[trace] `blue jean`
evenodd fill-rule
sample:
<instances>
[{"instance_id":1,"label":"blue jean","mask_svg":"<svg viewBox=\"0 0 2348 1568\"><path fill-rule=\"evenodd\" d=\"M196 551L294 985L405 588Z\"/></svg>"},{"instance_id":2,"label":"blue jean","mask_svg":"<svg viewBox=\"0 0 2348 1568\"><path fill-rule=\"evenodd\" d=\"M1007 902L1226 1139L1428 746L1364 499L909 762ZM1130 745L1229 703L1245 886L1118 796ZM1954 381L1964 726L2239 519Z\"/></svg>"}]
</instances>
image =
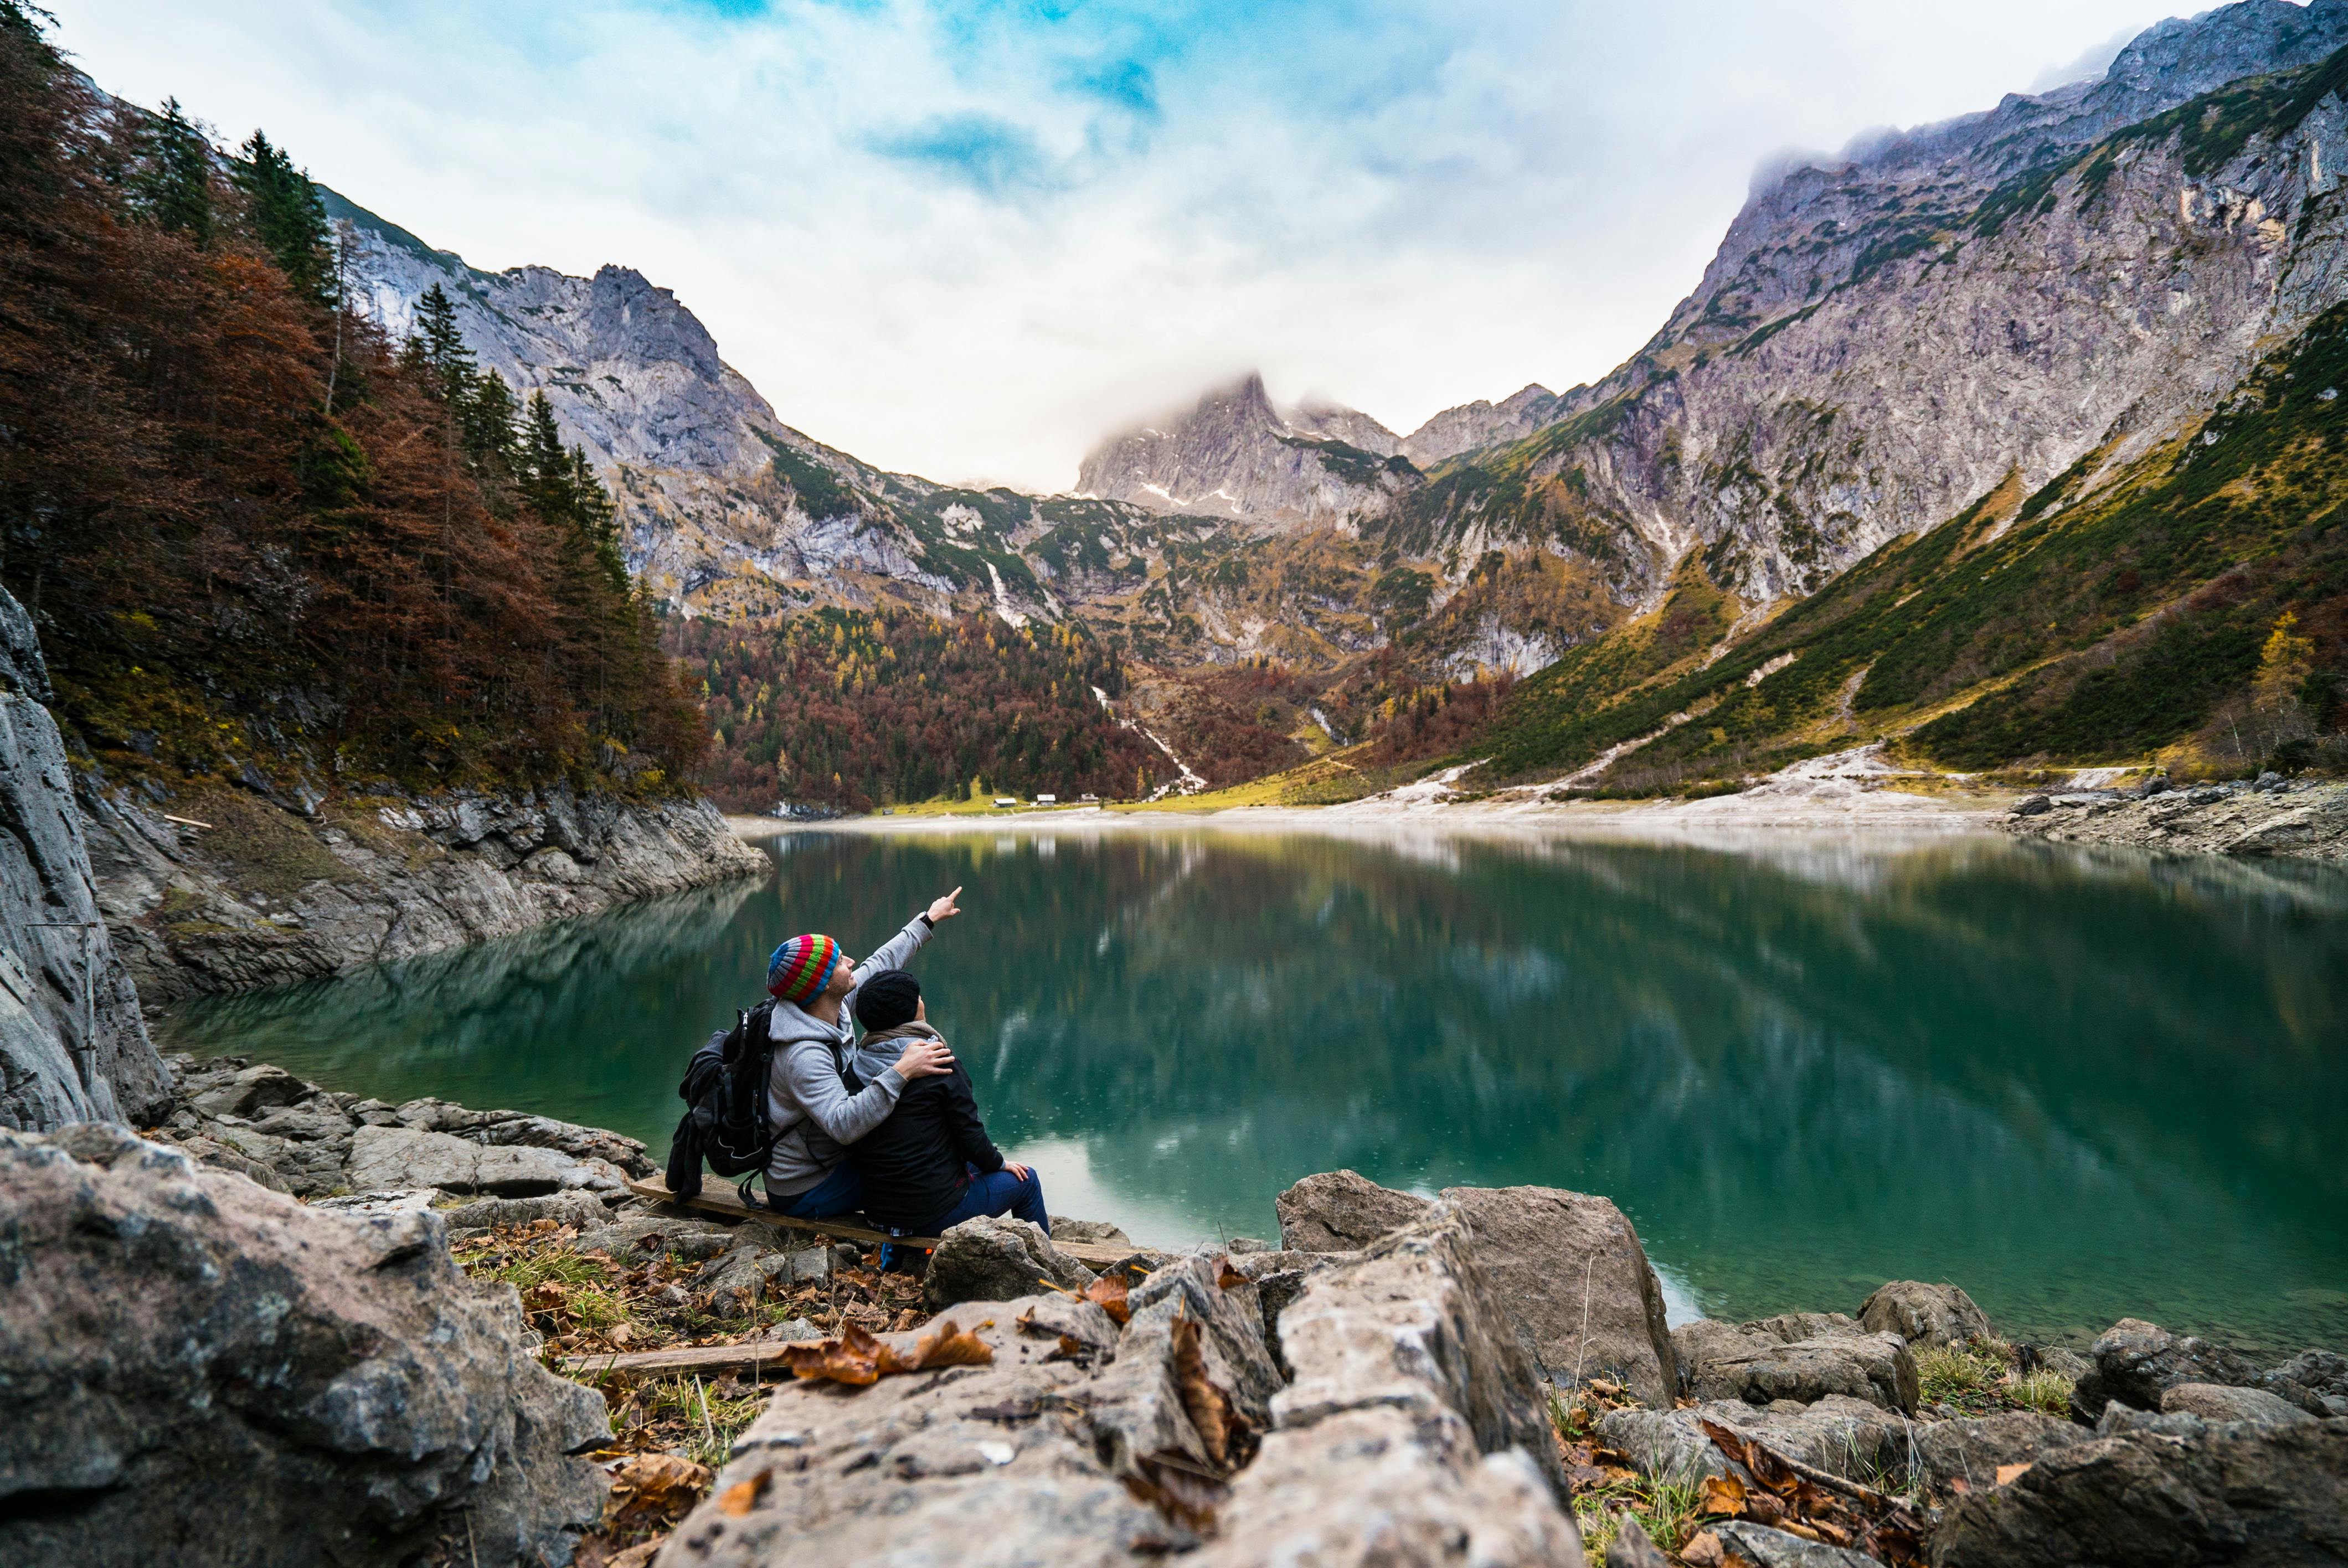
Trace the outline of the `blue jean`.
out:
<instances>
[{"instance_id":1,"label":"blue jean","mask_svg":"<svg viewBox=\"0 0 2348 1568\"><path fill-rule=\"evenodd\" d=\"M979 1175L973 1167L968 1167L973 1178L958 1204L938 1223L937 1233L941 1235L954 1225L973 1217L1006 1215L1038 1225L1048 1237L1051 1230L1039 1177L1031 1173L1024 1181L1005 1170Z\"/></svg>"},{"instance_id":2,"label":"blue jean","mask_svg":"<svg viewBox=\"0 0 2348 1568\"><path fill-rule=\"evenodd\" d=\"M767 1207L788 1217L813 1220L857 1212L862 1207L862 1185L860 1176L850 1165L841 1164L807 1192L779 1201L770 1193L765 1194Z\"/></svg>"}]
</instances>

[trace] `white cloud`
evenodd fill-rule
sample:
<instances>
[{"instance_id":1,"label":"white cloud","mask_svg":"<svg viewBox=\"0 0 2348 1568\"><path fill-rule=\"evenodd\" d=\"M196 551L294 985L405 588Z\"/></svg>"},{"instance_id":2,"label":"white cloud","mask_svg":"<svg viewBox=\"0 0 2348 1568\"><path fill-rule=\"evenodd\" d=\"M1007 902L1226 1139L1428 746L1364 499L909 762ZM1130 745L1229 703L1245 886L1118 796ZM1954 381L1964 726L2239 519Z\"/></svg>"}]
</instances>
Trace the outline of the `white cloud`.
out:
<instances>
[{"instance_id":1,"label":"white cloud","mask_svg":"<svg viewBox=\"0 0 2348 1568\"><path fill-rule=\"evenodd\" d=\"M1525 0L1417 10L1379 0L1066 6L1064 16L968 0L782 1L737 17L687 4L362 4L348 0L248 0L235 7L55 0L62 42L108 88L150 104L171 93L232 139L261 124L326 183L480 266L632 264L680 295L788 422L873 462L933 476L1066 487L1081 453L1109 427L1188 400L1209 383L1261 365L1278 397L1323 392L1406 430L1439 407L1541 380L1558 389L1601 374L1649 334L1699 274L1767 149L1839 146L1871 126L1925 122L1990 105L2058 61L2165 14L2143 0L1981 0L1964 8L1844 0L1609 5Z\"/></svg>"}]
</instances>

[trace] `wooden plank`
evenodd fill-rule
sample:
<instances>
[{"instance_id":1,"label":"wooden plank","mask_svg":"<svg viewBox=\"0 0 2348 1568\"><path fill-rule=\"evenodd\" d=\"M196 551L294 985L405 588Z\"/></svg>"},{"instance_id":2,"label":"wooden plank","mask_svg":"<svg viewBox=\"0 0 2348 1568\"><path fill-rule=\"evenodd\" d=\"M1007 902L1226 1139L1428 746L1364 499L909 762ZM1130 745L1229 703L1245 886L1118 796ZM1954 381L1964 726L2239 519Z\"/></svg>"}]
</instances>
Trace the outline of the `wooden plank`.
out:
<instances>
[{"instance_id":1,"label":"wooden plank","mask_svg":"<svg viewBox=\"0 0 2348 1568\"><path fill-rule=\"evenodd\" d=\"M609 1372L640 1375L680 1376L736 1374L756 1377L786 1374L782 1341L724 1346L684 1347L639 1352L573 1355L561 1358L559 1365L565 1374L574 1377Z\"/></svg>"},{"instance_id":2,"label":"wooden plank","mask_svg":"<svg viewBox=\"0 0 2348 1568\"><path fill-rule=\"evenodd\" d=\"M939 1237L891 1237L884 1231L841 1217L810 1221L785 1216L765 1208L745 1205L736 1189L723 1182L707 1184L697 1197L680 1201L666 1186L664 1173L630 1180L627 1186L637 1197L691 1211L877 1245L894 1241L897 1245L925 1249L936 1247ZM1162 1249L1055 1241L1055 1249L1097 1271L1117 1265L1138 1253L1156 1259L1168 1255Z\"/></svg>"},{"instance_id":3,"label":"wooden plank","mask_svg":"<svg viewBox=\"0 0 2348 1568\"><path fill-rule=\"evenodd\" d=\"M723 1183L705 1185L699 1196L681 1201L667 1187L663 1173L628 1181L628 1186L636 1196L681 1208L783 1228L879 1245L891 1242L918 1248L932 1248L938 1245L938 1237L891 1237L885 1232L865 1224L852 1223L865 1219L861 1214L811 1221L787 1216L771 1210L745 1204L735 1188Z\"/></svg>"}]
</instances>

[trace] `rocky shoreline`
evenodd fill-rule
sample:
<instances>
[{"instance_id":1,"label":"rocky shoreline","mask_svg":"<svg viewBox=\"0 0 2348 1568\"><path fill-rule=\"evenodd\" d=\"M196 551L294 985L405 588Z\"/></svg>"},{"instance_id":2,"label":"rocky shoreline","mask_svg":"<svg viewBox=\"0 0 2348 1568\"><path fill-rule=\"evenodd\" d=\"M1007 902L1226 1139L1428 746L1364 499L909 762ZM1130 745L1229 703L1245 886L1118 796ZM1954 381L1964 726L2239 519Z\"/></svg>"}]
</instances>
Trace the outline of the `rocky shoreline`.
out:
<instances>
[{"instance_id":1,"label":"rocky shoreline","mask_svg":"<svg viewBox=\"0 0 2348 1568\"><path fill-rule=\"evenodd\" d=\"M2167 854L2205 854L2236 857L2286 857L2329 861L2348 860L2348 784L2289 781L2271 773L2258 779L2175 789L2162 777L2131 789L2073 789L2026 795L1995 825L2008 834L2054 842L2137 847Z\"/></svg>"},{"instance_id":2,"label":"rocky shoreline","mask_svg":"<svg viewBox=\"0 0 2348 1568\"><path fill-rule=\"evenodd\" d=\"M1970 1568L1970 1564L2322 1563L2348 1550L2348 1358L2313 1348L2276 1365L2127 1319L2081 1354L2007 1341L1962 1288L1894 1280L1848 1308L1666 1327L1659 1285L1629 1220L1605 1197L1534 1187L1399 1194L1344 1171L1305 1178L1278 1198L1281 1238L1171 1254L1138 1247L1099 1276L1029 1226L981 1219L949 1232L919 1286L819 1236L645 1202L625 1184L654 1167L642 1144L600 1129L427 1099L390 1107L243 1061L177 1058L159 1125L0 1134L0 1231L15 1237L0 1306L0 1474L43 1488L56 1506L0 1512L0 1557L24 1547L95 1563L143 1561L178 1489L211 1487L201 1507L255 1521L234 1545L185 1551L186 1563L245 1561L260 1530L299 1558L348 1515L379 1532L380 1550L335 1536L338 1563L577 1563L595 1568L854 1561L1289 1563L1686 1564L1686 1568ZM26 1404L79 1378L78 1423ZM1123 1249L1120 1232L1056 1219L1056 1230ZM298 1483L332 1506L290 1518L283 1488ZM304 1419L255 1424L257 1387ZM292 1336L239 1329L267 1301ZM469 1470L437 1458L455 1444L484 1457ZM242 1444L242 1468L193 1471ZM169 1438L124 1445L125 1422ZM386 1397L407 1415L361 1417Z\"/></svg>"},{"instance_id":3,"label":"rocky shoreline","mask_svg":"<svg viewBox=\"0 0 2348 1568\"><path fill-rule=\"evenodd\" d=\"M297 814L247 792L223 790L174 804L171 814L119 794L83 801L98 903L118 952L146 1002L307 979L522 931L548 921L594 913L619 904L766 872L770 862L737 839L713 804L697 796L636 800L556 785L504 796L460 791L427 798L388 798Z\"/></svg>"}]
</instances>

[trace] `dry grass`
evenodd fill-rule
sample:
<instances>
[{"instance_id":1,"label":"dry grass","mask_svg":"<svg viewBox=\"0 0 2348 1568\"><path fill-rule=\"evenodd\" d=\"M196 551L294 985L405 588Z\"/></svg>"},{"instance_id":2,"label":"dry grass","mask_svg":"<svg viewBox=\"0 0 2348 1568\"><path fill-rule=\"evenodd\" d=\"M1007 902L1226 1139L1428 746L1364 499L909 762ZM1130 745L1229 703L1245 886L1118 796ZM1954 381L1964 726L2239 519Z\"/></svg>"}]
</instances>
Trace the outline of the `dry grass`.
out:
<instances>
[{"instance_id":1,"label":"dry grass","mask_svg":"<svg viewBox=\"0 0 2348 1568\"><path fill-rule=\"evenodd\" d=\"M1610 1410L1637 1407L1637 1401L1612 1384L1598 1381L1564 1392L1550 1390L1549 1409L1588 1560L1593 1568L1604 1568L1607 1547L1616 1539L1625 1518L1636 1518L1649 1537L1666 1553L1675 1553L1700 1527L1702 1496L1699 1480L1656 1480L1636 1472L1625 1455L1606 1447L1596 1433L1596 1421Z\"/></svg>"},{"instance_id":2,"label":"dry grass","mask_svg":"<svg viewBox=\"0 0 2348 1568\"><path fill-rule=\"evenodd\" d=\"M845 1269L762 1301L747 1316L720 1317L694 1283L699 1262L667 1253L626 1258L576 1248L576 1230L544 1220L474 1237L455 1248L457 1261L473 1278L510 1283L520 1295L542 1358L561 1376L557 1357L739 1343L788 1318L800 1318L827 1333L851 1322L876 1331L911 1328L923 1323L918 1280L870 1269ZM592 1458L617 1470L621 1486L602 1526L582 1541L576 1562L581 1565L638 1564L672 1528L705 1492L711 1476L729 1460L733 1443L766 1408L769 1390L732 1378L653 1377L605 1369L573 1378L605 1397L613 1439ZM632 1476L643 1479L631 1504L619 1501Z\"/></svg>"},{"instance_id":3,"label":"dry grass","mask_svg":"<svg viewBox=\"0 0 2348 1568\"><path fill-rule=\"evenodd\" d=\"M1915 1355L1923 1402L1946 1406L1972 1417L2024 1409L2063 1419L2069 1415L2070 1379L2044 1366L2026 1373L2020 1368L2021 1358L2013 1346L2000 1338L1977 1337L1962 1345L1921 1348Z\"/></svg>"}]
</instances>

